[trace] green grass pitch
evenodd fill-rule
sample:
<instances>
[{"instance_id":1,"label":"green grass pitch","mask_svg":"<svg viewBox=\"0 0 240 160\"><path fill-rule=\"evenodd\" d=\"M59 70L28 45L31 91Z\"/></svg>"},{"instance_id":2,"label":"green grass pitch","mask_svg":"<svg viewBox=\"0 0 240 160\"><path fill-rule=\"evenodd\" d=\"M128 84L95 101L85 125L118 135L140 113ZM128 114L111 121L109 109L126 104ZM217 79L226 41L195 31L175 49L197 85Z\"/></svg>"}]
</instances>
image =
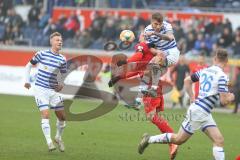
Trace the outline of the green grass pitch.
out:
<instances>
[{"instance_id":1,"label":"green grass pitch","mask_svg":"<svg viewBox=\"0 0 240 160\"><path fill-rule=\"evenodd\" d=\"M49 153L40 127L40 119L39 112L35 104L33 97L28 97L4 95L0 95L0 160L56 160L64 160L68 159L75 160L147 160L165 160L169 159L168 150L168 146L161 144L155 144L148 147L143 155L137 154L137 146L141 137L144 132L155 134L159 133L158 129L153 125L145 120L143 110L139 113L133 110L130 110L120 105L111 112L101 117L89 121L81 122L67 122L63 137L65 143L66 151L63 153L56 151ZM213 115L225 138L225 151L227 160L233 160L240 152L240 116L223 113L214 113ZM212 159L212 145L206 136L199 131L186 143L181 146L177 159L180 160L201 160ZM73 103L71 111L75 113L84 112L97 106L97 102L82 100L78 100ZM166 116L177 115L183 116L186 110L180 110L176 109L172 110L167 109ZM177 131L182 119L181 117L174 120L168 117L173 128ZM51 113L51 118L52 138L55 134L55 116Z\"/></svg>"}]
</instances>

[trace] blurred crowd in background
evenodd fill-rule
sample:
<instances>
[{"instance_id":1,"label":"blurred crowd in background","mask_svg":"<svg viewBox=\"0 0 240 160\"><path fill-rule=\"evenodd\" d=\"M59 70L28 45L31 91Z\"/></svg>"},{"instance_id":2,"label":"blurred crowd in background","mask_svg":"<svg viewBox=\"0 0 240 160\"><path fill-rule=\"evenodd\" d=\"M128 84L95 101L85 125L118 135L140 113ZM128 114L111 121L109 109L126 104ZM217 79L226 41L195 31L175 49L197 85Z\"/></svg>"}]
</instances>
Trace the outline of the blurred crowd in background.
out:
<instances>
[{"instance_id":1,"label":"blurred crowd in background","mask_svg":"<svg viewBox=\"0 0 240 160\"><path fill-rule=\"evenodd\" d=\"M116 16L107 13L103 14L96 13L90 27L83 30L80 29L82 24L81 23L78 16L73 13L71 16L67 17L63 15L58 18L58 21L54 22L51 18L51 11L47 10L43 5L43 0L37 0L33 1L27 0L0 0L0 43L8 45L18 45L41 46L49 46L49 36L52 32L57 31L63 34L64 40L64 46L67 48L76 48L103 49L104 44L109 41L117 41L120 32L125 29L129 29L135 32L137 38L139 35L150 22L145 20L137 14L135 17L127 16ZM236 58L240 58L240 27L235 30L232 29L232 24L228 19L220 20L214 23L209 18L200 18L192 17L192 19L188 21L184 21L176 20L171 22L173 27L175 37L182 54L188 53L195 54L205 54L206 56L210 56L213 50L218 47L222 47L228 49L232 57ZM64 6L83 5L90 2L94 5L96 1L74 0L54 0L56 1L48 0L48 6ZM29 12L27 21L24 21L20 15L15 12L15 5L22 5L24 4L32 6ZM203 1L193 0L191 1L181 1L181 3L185 2L189 5L199 5ZM164 3L170 3L169 1L159 0L148 0L147 3ZM212 3L225 3L230 3L230 0L222 0L218 1L212 1ZM123 3L132 2L134 1L113 1L116 3ZM178 0L173 0L170 2L180 3ZM108 5L114 2L108 1Z\"/></svg>"},{"instance_id":2,"label":"blurred crowd in background","mask_svg":"<svg viewBox=\"0 0 240 160\"><path fill-rule=\"evenodd\" d=\"M195 7L199 8L200 7L203 11L205 7L209 10L219 11L220 8L222 12L223 11L233 11L239 7L240 7L240 2L237 0L48 0L49 9L53 7L54 5L57 6L64 6L85 7L118 8L145 8L143 9L150 8L161 8L163 7L167 9L185 9ZM33 4L40 1L44 1L42 0L9 0L13 3L17 5L26 4Z\"/></svg>"},{"instance_id":3,"label":"blurred crowd in background","mask_svg":"<svg viewBox=\"0 0 240 160\"><path fill-rule=\"evenodd\" d=\"M28 0L17 0L13 1L9 0L2 0L0 4L1 7L0 12L0 43L8 45L17 45L40 46L49 46L49 36L52 32L57 31L63 34L64 40L64 48L76 48L103 49L104 44L109 41L117 41L120 31L124 29L129 29L135 32L137 38L139 35L150 22L145 20L138 15L134 17L126 16L114 16L108 13L101 15L97 11L90 27L80 31L81 24L77 15L72 14L71 16L67 17L63 15L59 17L57 22L53 22L51 18L51 12L44 8L41 0L32 1ZM198 19L192 16L192 19L186 22L176 20L171 22L173 27L175 36L182 53L204 54L210 56L213 49L219 46L222 47L227 48L232 56L237 58L240 57L240 27L233 31L231 22L227 19L213 23L210 19L204 18ZM25 4L33 5L29 11L27 21L23 21L22 17L15 12L14 5ZM91 1L77 0L71 0L67 1L61 0L50 1L47 3L58 5L72 5L86 3ZM149 0L148 3L159 2L157 1L166 2L163 0ZM196 0L187 1L189 5L199 2ZM228 0L221 0L222 3ZM121 1L122 4L125 1ZM121 2L119 1L113 1L116 2ZM173 2L178 2L177 0Z\"/></svg>"}]
</instances>

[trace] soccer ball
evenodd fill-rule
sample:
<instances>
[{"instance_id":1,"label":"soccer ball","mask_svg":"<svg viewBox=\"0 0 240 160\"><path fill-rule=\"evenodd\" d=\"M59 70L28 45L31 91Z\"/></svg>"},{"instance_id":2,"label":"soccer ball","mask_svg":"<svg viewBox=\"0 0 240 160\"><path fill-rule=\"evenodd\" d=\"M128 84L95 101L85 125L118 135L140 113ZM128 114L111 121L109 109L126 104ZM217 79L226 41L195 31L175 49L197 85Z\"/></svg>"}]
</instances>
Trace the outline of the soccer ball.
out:
<instances>
[{"instance_id":1,"label":"soccer ball","mask_svg":"<svg viewBox=\"0 0 240 160\"><path fill-rule=\"evenodd\" d=\"M134 33L130 30L124 30L120 33L120 37L119 37L121 41L126 42L133 42L135 38L135 37Z\"/></svg>"}]
</instances>

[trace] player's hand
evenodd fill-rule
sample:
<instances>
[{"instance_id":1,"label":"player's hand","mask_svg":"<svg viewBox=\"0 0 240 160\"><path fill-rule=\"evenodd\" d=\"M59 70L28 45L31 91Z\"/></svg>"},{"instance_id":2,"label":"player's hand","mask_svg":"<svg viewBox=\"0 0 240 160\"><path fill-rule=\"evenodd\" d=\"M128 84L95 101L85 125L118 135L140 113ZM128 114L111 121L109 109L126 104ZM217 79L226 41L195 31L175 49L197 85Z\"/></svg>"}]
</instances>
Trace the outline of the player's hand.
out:
<instances>
[{"instance_id":1,"label":"player's hand","mask_svg":"<svg viewBox=\"0 0 240 160\"><path fill-rule=\"evenodd\" d=\"M30 89L31 88L31 84L29 83L25 83L24 86L25 88Z\"/></svg>"},{"instance_id":2,"label":"player's hand","mask_svg":"<svg viewBox=\"0 0 240 160\"><path fill-rule=\"evenodd\" d=\"M121 77L119 76L115 76L117 77L112 77L110 81L108 82L108 86L111 87L121 79Z\"/></svg>"},{"instance_id":3,"label":"player's hand","mask_svg":"<svg viewBox=\"0 0 240 160\"><path fill-rule=\"evenodd\" d=\"M190 104L194 103L195 101L195 97L191 97L190 100Z\"/></svg>"},{"instance_id":4,"label":"player's hand","mask_svg":"<svg viewBox=\"0 0 240 160\"><path fill-rule=\"evenodd\" d=\"M57 92L61 91L63 89L63 85L57 85L54 90Z\"/></svg>"},{"instance_id":5,"label":"player's hand","mask_svg":"<svg viewBox=\"0 0 240 160\"><path fill-rule=\"evenodd\" d=\"M229 93L228 97L230 102L233 102L235 99L235 95L233 93Z\"/></svg>"}]
</instances>

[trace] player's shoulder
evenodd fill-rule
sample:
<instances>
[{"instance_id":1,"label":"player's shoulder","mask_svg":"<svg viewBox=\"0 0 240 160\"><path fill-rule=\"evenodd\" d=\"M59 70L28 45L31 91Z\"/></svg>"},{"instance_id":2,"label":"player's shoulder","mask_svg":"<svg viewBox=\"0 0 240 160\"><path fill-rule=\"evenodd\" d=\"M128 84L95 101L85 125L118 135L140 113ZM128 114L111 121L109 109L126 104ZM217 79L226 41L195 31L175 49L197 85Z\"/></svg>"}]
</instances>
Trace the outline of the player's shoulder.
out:
<instances>
[{"instance_id":1,"label":"player's shoulder","mask_svg":"<svg viewBox=\"0 0 240 160\"><path fill-rule=\"evenodd\" d=\"M36 53L42 54L46 54L44 55L49 54L50 50L40 50Z\"/></svg>"},{"instance_id":2,"label":"player's shoulder","mask_svg":"<svg viewBox=\"0 0 240 160\"><path fill-rule=\"evenodd\" d=\"M44 53L44 50L39 50L35 52L34 57L36 56L37 57L43 57Z\"/></svg>"},{"instance_id":3,"label":"player's shoulder","mask_svg":"<svg viewBox=\"0 0 240 160\"><path fill-rule=\"evenodd\" d=\"M147 32L153 32L154 30L151 24L150 23L147 27L146 26L144 31Z\"/></svg>"},{"instance_id":4,"label":"player's shoulder","mask_svg":"<svg viewBox=\"0 0 240 160\"><path fill-rule=\"evenodd\" d=\"M168 31L172 31L172 26L169 22L165 21L163 21L163 25L162 30L166 32Z\"/></svg>"},{"instance_id":5,"label":"player's shoulder","mask_svg":"<svg viewBox=\"0 0 240 160\"><path fill-rule=\"evenodd\" d=\"M169 22L164 20L163 23L163 25L171 25L171 23L169 23Z\"/></svg>"},{"instance_id":6,"label":"player's shoulder","mask_svg":"<svg viewBox=\"0 0 240 160\"><path fill-rule=\"evenodd\" d=\"M223 71L219 72L219 73L218 77L219 75L219 79L223 79L228 81L229 79L228 75L224 72Z\"/></svg>"},{"instance_id":7,"label":"player's shoulder","mask_svg":"<svg viewBox=\"0 0 240 160\"><path fill-rule=\"evenodd\" d=\"M43 50L39 50L35 52L35 55L39 54L37 55L39 55L43 53L45 51Z\"/></svg>"},{"instance_id":8,"label":"player's shoulder","mask_svg":"<svg viewBox=\"0 0 240 160\"><path fill-rule=\"evenodd\" d=\"M218 77L220 79L228 79L228 75L223 71L223 69L217 66L213 65L214 66L211 66L205 69L209 70L207 71L210 72L215 73L216 77Z\"/></svg>"},{"instance_id":9,"label":"player's shoulder","mask_svg":"<svg viewBox=\"0 0 240 160\"><path fill-rule=\"evenodd\" d=\"M172 27L171 23L167 22L168 21L163 21L163 26L166 27Z\"/></svg>"}]
</instances>

